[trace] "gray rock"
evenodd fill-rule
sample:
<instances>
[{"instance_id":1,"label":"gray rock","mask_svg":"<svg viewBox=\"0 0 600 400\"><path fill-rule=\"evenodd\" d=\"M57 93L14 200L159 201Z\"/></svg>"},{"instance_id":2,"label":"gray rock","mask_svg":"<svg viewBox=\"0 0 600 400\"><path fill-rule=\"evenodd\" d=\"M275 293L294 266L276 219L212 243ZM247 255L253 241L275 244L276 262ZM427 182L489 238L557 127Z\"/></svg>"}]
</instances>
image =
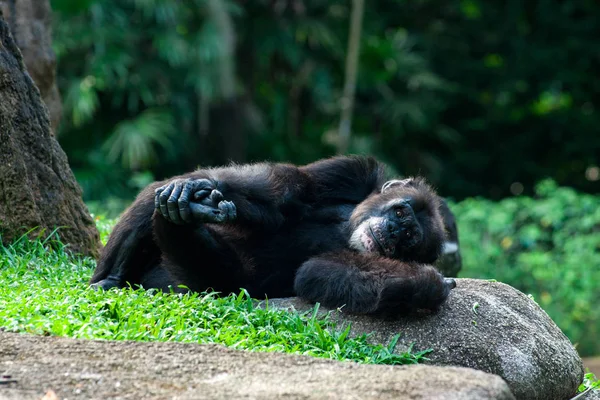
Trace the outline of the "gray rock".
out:
<instances>
[{"instance_id":1,"label":"gray rock","mask_svg":"<svg viewBox=\"0 0 600 400\"><path fill-rule=\"evenodd\" d=\"M583 392L572 398L571 400L600 400L600 390L587 390Z\"/></svg>"},{"instance_id":2,"label":"gray rock","mask_svg":"<svg viewBox=\"0 0 600 400\"><path fill-rule=\"evenodd\" d=\"M332 313L334 320L352 323L352 335L374 332L371 337L372 342L388 343L395 334L402 333L396 350L403 351L414 342L414 350L434 349L428 356L430 364L468 367L498 375L507 382L513 394L520 399L560 400L572 398L583 378L584 371L581 359L568 339L542 309L526 295L505 284L471 279L457 279L457 285L446 302L437 313L411 317L390 321L345 314L343 308ZM312 309L312 305L295 298L269 300L269 306L279 308L294 308L300 311Z\"/></svg>"},{"instance_id":3,"label":"gray rock","mask_svg":"<svg viewBox=\"0 0 600 400\"><path fill-rule=\"evenodd\" d=\"M583 392L580 396L582 397L577 397L577 399L575 400L600 400L600 389L596 389L591 391Z\"/></svg>"},{"instance_id":4,"label":"gray rock","mask_svg":"<svg viewBox=\"0 0 600 400\"><path fill-rule=\"evenodd\" d=\"M425 366L402 366L364 365L276 353L255 353L230 349L216 345L95 341L13 334L0 331L0 374L9 375L15 382L0 386L0 399L39 399L51 389L59 399L283 399L463 399L471 400L488 399L508 400L514 398L505 382L497 376L466 368Z\"/></svg>"}]
</instances>

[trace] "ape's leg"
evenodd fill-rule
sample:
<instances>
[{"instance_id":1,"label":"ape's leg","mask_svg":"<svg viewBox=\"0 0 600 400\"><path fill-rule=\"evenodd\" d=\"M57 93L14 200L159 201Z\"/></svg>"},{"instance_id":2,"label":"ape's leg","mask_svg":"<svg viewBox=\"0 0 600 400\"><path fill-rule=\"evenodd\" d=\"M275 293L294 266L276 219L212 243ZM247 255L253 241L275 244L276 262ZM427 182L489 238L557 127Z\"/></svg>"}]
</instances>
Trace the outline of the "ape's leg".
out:
<instances>
[{"instance_id":1,"label":"ape's leg","mask_svg":"<svg viewBox=\"0 0 600 400\"><path fill-rule=\"evenodd\" d=\"M401 315L420 309L434 310L444 301L455 284L454 280L445 278L431 266L404 262L372 255L360 254L349 251L343 251L338 253L332 253L314 258L303 264L297 273L294 287L298 296L312 302L319 302L327 307L344 307L349 313L368 314Z\"/></svg>"},{"instance_id":2,"label":"ape's leg","mask_svg":"<svg viewBox=\"0 0 600 400\"><path fill-rule=\"evenodd\" d=\"M153 218L155 240L162 252L166 270L177 283L181 283L198 292L210 288L223 292L239 291L243 277L242 262L229 241L216 232L214 224L234 222L238 216L238 208L230 201L224 200L223 195L216 187L214 183L206 179L190 180L179 180L156 190L155 201L155 212Z\"/></svg>"},{"instance_id":3,"label":"ape's leg","mask_svg":"<svg viewBox=\"0 0 600 400\"><path fill-rule=\"evenodd\" d=\"M107 289L124 286L126 282L134 283L151 282L154 288L157 279L149 279L144 276L160 264L162 253L153 236L153 216L154 210L162 211L169 224L183 224L195 222L224 222L235 218L236 210L231 202L223 201L221 205L227 211L222 214L217 205L224 198L219 191L214 190L215 183L207 179L175 179L163 186L158 182L143 190L134 203L123 215L113 231L105 248L102 253L96 269L90 282L92 287ZM181 253L192 252L191 248L198 247L198 239L195 239L190 247L178 247ZM180 242L182 245L190 241L191 236ZM179 233L174 237L180 237Z\"/></svg>"},{"instance_id":4,"label":"ape's leg","mask_svg":"<svg viewBox=\"0 0 600 400\"><path fill-rule=\"evenodd\" d=\"M140 284L147 289L154 288L159 289L165 292L185 293L188 290L178 287L179 282L170 272L169 266L164 261L147 271L142 278Z\"/></svg>"},{"instance_id":5,"label":"ape's leg","mask_svg":"<svg viewBox=\"0 0 600 400\"><path fill-rule=\"evenodd\" d=\"M146 270L150 269L160 261L160 251L154 242L152 236L152 222L151 218L154 211L154 191L161 183L157 183L150 186L140 193L136 200L122 216L112 232L106 246L102 252L96 268L90 282L92 286L107 289L113 287L122 287L126 281L133 283L138 283Z\"/></svg>"}]
</instances>

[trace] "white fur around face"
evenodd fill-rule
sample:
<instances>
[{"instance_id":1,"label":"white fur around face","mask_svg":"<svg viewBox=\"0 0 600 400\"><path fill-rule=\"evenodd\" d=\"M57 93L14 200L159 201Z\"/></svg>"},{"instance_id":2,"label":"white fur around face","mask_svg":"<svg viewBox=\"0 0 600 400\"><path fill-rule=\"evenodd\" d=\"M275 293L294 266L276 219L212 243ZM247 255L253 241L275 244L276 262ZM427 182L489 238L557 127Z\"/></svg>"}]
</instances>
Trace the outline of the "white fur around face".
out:
<instances>
[{"instance_id":1,"label":"white fur around face","mask_svg":"<svg viewBox=\"0 0 600 400\"><path fill-rule=\"evenodd\" d=\"M375 243L373 238L370 233L370 223L374 222L376 223L383 218L375 218L373 217L363 222L355 229L350 238L348 242L350 248L354 249L360 252L377 252L377 246Z\"/></svg>"},{"instance_id":2,"label":"white fur around face","mask_svg":"<svg viewBox=\"0 0 600 400\"><path fill-rule=\"evenodd\" d=\"M452 254L458 252L458 244L455 242L444 242L443 247L442 254Z\"/></svg>"}]
</instances>

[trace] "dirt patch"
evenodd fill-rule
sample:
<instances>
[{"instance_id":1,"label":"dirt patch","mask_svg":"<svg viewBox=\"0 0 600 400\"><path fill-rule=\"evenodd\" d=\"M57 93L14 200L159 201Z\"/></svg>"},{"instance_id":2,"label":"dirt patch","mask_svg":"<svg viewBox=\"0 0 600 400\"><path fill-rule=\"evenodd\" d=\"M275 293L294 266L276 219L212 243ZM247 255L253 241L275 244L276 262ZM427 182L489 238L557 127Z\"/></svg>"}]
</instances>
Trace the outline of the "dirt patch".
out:
<instances>
[{"instance_id":1,"label":"dirt patch","mask_svg":"<svg viewBox=\"0 0 600 400\"><path fill-rule=\"evenodd\" d=\"M197 398L224 399L238 398L291 399L325 399L329 398L392 399L400 398L413 399L513 399L504 380L496 376L465 368L421 366L399 367L376 365L364 365L273 353L255 353L235 350L216 345L95 341L78 340L54 337L42 337L0 332L0 374L13 382L0 384L0 399L40 399L51 389L59 399L190 399Z\"/></svg>"},{"instance_id":2,"label":"dirt patch","mask_svg":"<svg viewBox=\"0 0 600 400\"><path fill-rule=\"evenodd\" d=\"M583 358L584 369L585 368L591 370L589 371L595 374L597 378L600 378L600 357L589 357L587 358Z\"/></svg>"}]
</instances>

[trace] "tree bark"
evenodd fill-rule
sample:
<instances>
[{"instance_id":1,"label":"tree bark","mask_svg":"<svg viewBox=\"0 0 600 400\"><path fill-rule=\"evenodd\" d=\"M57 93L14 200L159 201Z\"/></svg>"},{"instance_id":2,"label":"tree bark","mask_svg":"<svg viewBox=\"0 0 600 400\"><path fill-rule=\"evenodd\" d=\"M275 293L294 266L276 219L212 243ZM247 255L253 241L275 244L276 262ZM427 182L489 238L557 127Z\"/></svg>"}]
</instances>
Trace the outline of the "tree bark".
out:
<instances>
[{"instance_id":1,"label":"tree bark","mask_svg":"<svg viewBox=\"0 0 600 400\"><path fill-rule=\"evenodd\" d=\"M243 122L242 110L243 102L238 96L236 88L235 58L236 38L233 23L223 0L209 0L207 4L208 16L215 27L220 39L219 52L217 59L218 66L219 92L218 98L208 108L208 113L204 113L208 118L209 123L205 124L208 128L207 147L211 152L213 162L219 164L228 163L232 161L242 163L246 161L247 151L247 134Z\"/></svg>"},{"instance_id":2,"label":"tree bark","mask_svg":"<svg viewBox=\"0 0 600 400\"><path fill-rule=\"evenodd\" d=\"M0 238L6 243L37 227L33 234L48 235L57 227L62 242L68 245L71 251L96 257L99 245L99 236L93 220L81 198L81 191L68 164L67 157L52 134L48 112L34 83L25 67L21 53L0 10Z\"/></svg>"},{"instance_id":3,"label":"tree bark","mask_svg":"<svg viewBox=\"0 0 600 400\"><path fill-rule=\"evenodd\" d=\"M22 53L25 64L38 89L49 111L51 122L52 130L55 134L61 118L62 108L60 95L56 83L56 58L52 46L51 8L48 0L0 0L0 8L3 13L18 46Z\"/></svg>"}]
</instances>

